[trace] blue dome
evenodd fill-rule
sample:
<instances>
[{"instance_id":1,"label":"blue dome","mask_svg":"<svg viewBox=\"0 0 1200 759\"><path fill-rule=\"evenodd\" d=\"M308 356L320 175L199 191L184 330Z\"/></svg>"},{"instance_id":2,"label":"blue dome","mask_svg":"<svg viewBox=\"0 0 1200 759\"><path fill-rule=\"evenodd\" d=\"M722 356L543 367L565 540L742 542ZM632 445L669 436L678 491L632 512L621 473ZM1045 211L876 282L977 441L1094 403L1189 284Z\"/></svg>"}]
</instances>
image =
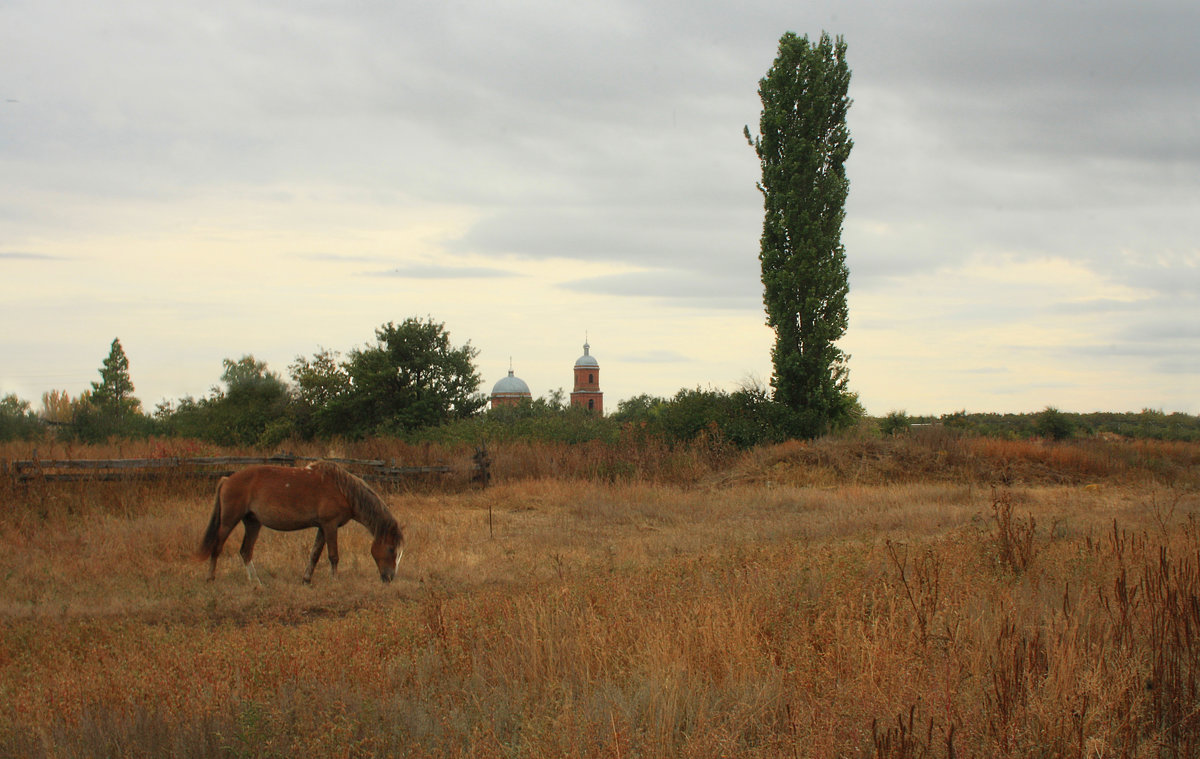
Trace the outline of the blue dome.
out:
<instances>
[{"instance_id":1,"label":"blue dome","mask_svg":"<svg viewBox=\"0 0 1200 759\"><path fill-rule=\"evenodd\" d=\"M583 346L584 350L584 354L577 359L575 363L575 367L594 367L598 368L599 365L597 360L590 355L590 345L586 342Z\"/></svg>"},{"instance_id":2,"label":"blue dome","mask_svg":"<svg viewBox=\"0 0 1200 759\"><path fill-rule=\"evenodd\" d=\"M527 384L519 378L515 377L512 369L510 369L507 377L503 378L495 384L491 395L514 395L531 396L531 392Z\"/></svg>"}]
</instances>

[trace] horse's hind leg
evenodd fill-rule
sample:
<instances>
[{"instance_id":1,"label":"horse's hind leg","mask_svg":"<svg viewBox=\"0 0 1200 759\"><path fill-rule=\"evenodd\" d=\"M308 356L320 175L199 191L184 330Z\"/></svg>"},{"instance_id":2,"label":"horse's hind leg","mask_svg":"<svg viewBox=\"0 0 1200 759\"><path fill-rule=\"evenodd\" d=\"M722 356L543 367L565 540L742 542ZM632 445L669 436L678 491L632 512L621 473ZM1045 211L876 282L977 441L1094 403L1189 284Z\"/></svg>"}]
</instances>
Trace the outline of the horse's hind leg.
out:
<instances>
[{"instance_id":1,"label":"horse's hind leg","mask_svg":"<svg viewBox=\"0 0 1200 759\"><path fill-rule=\"evenodd\" d=\"M305 570L302 580L305 584L310 583L316 565L325 546L325 536L322 529L318 527L314 544L309 561Z\"/></svg>"},{"instance_id":2,"label":"horse's hind leg","mask_svg":"<svg viewBox=\"0 0 1200 759\"><path fill-rule=\"evenodd\" d=\"M258 577L252 561L254 546L262 525L252 514L248 514L243 520L244 528L244 536L240 552L249 579L256 582L261 586L262 582Z\"/></svg>"},{"instance_id":3,"label":"horse's hind leg","mask_svg":"<svg viewBox=\"0 0 1200 759\"><path fill-rule=\"evenodd\" d=\"M218 529L216 539L210 557L210 565L207 580L212 582L215 578L216 568L218 557L222 554L225 542L232 530L232 526L227 526L222 523Z\"/></svg>"}]
</instances>

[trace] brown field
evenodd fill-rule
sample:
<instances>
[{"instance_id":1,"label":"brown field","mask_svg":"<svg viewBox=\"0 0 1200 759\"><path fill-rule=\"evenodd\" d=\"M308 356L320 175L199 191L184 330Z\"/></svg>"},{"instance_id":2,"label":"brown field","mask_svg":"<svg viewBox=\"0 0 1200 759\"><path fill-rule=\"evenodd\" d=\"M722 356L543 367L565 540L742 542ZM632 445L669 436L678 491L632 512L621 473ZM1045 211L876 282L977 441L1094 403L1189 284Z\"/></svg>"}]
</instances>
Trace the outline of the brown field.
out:
<instances>
[{"instance_id":1,"label":"brown field","mask_svg":"<svg viewBox=\"0 0 1200 759\"><path fill-rule=\"evenodd\" d=\"M395 583L382 585L369 557L370 534L354 523L343 529L341 575L335 582L323 562L309 587L298 582L313 535L263 531L255 556L263 587L249 582L236 555L241 529L231 538L212 584L192 556L212 507L211 482L0 484L0 754L7 756L106 756L839 757L1196 756L1200 744L1200 445L1091 440L1061 445L959 438L931 432L899 440L830 440L736 453L712 442L676 452L644 440L615 448L514 445L495 448L493 487L473 490L464 471L470 452L369 443L324 450L320 454L463 463L448 483L385 495L405 531L408 546ZM43 445L42 457L174 455L173 442L81 449ZM0 459L30 454L10 445Z\"/></svg>"}]
</instances>

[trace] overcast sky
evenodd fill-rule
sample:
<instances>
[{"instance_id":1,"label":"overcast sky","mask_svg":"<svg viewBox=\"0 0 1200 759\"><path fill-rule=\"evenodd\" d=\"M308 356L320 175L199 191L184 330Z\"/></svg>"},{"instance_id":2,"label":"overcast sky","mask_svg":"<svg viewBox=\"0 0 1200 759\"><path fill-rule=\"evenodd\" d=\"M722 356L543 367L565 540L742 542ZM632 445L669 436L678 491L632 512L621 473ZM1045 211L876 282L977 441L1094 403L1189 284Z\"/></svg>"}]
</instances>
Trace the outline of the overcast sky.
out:
<instances>
[{"instance_id":1,"label":"overcast sky","mask_svg":"<svg viewBox=\"0 0 1200 759\"><path fill-rule=\"evenodd\" d=\"M219 380L222 359L252 354L285 377L295 356L362 346L388 321L431 316L476 349L485 393L512 367L538 397L569 385L586 336L598 361L608 410L633 395L769 381L772 334L764 324L757 255L762 212L757 159L741 132L760 118L757 90L784 33L844 35L852 77L850 192L843 236L850 273L850 385L871 414L970 411L1200 410L1200 3L1181 2L736 2L327 2L0 0L0 394L14 393L38 407L44 390L86 390L118 336L143 404L204 394Z\"/></svg>"}]
</instances>

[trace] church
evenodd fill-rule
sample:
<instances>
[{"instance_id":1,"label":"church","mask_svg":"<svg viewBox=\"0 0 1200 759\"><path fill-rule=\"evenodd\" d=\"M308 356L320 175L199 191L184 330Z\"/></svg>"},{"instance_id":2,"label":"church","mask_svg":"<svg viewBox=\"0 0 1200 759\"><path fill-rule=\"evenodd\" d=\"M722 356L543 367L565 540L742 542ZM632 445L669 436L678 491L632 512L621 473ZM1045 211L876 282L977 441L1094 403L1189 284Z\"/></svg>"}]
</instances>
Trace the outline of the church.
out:
<instances>
[{"instance_id":1,"label":"church","mask_svg":"<svg viewBox=\"0 0 1200 759\"><path fill-rule=\"evenodd\" d=\"M579 407L603 416L603 395L599 383L599 365L597 359L590 354L590 346L586 340L583 346L584 353L575 361L573 390L570 395L571 406ZM524 381L514 375L511 365L507 376L496 383L491 394L491 408L518 405L523 399L532 400L530 389Z\"/></svg>"}]
</instances>

